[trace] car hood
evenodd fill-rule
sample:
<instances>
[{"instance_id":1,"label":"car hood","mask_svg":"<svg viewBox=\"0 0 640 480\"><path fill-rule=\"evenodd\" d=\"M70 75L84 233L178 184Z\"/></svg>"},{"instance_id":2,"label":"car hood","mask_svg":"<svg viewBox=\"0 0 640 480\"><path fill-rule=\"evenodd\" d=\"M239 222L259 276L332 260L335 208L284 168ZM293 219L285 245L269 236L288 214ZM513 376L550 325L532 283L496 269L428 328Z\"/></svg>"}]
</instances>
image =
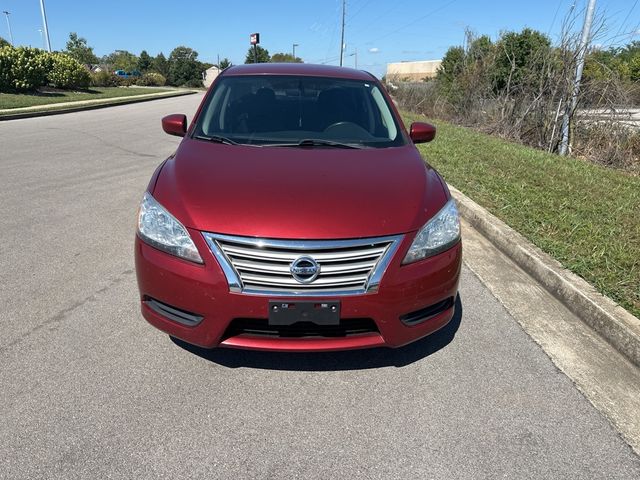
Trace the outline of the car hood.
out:
<instances>
[{"instance_id":1,"label":"car hood","mask_svg":"<svg viewBox=\"0 0 640 480\"><path fill-rule=\"evenodd\" d=\"M327 239L357 238L390 235L417 230L444 205L448 196L436 172L425 165L414 146L374 149L301 148L232 146L185 139L174 156L168 160L162 169L152 193L155 198L188 228L218 233L269 238Z\"/></svg>"}]
</instances>

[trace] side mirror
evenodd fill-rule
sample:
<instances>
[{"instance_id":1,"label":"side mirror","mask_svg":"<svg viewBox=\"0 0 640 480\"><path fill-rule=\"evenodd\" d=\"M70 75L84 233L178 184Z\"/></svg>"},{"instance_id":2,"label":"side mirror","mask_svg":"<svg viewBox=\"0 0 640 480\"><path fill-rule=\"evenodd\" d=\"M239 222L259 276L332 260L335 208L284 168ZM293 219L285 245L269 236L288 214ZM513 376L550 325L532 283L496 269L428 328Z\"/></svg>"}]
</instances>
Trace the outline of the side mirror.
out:
<instances>
[{"instance_id":1,"label":"side mirror","mask_svg":"<svg viewBox=\"0 0 640 480\"><path fill-rule=\"evenodd\" d=\"M424 143L432 141L436 135L436 127L430 124L421 122L413 122L410 127L410 136L411 140L415 143Z\"/></svg>"},{"instance_id":2,"label":"side mirror","mask_svg":"<svg viewBox=\"0 0 640 480\"><path fill-rule=\"evenodd\" d=\"M186 115L180 114L172 114L162 118L162 128L167 134L181 137L185 136L187 129L187 120Z\"/></svg>"}]
</instances>

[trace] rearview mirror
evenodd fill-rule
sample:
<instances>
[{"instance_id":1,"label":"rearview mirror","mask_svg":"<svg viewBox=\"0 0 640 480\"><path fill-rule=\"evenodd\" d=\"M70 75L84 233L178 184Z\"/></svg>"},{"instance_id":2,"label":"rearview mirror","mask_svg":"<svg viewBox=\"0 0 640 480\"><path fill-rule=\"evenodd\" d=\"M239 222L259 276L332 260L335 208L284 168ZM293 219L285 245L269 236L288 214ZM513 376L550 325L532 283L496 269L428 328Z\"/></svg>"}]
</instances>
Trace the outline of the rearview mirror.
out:
<instances>
[{"instance_id":1,"label":"rearview mirror","mask_svg":"<svg viewBox=\"0 0 640 480\"><path fill-rule=\"evenodd\" d=\"M185 115L181 114L171 114L162 118L162 127L164 131L168 134L181 137L185 136L187 129L187 119Z\"/></svg>"},{"instance_id":2,"label":"rearview mirror","mask_svg":"<svg viewBox=\"0 0 640 480\"><path fill-rule=\"evenodd\" d=\"M415 143L424 143L432 141L435 137L436 133L436 127L430 124L421 122L413 122L410 127L410 136L411 140Z\"/></svg>"}]
</instances>

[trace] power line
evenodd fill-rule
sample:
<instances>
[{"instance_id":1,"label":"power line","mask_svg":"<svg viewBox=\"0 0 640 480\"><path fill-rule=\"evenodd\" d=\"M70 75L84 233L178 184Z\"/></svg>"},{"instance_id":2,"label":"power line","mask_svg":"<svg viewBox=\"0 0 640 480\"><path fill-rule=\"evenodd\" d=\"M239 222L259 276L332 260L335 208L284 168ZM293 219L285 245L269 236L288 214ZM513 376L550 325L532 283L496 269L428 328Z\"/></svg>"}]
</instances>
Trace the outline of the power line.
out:
<instances>
[{"instance_id":1,"label":"power line","mask_svg":"<svg viewBox=\"0 0 640 480\"><path fill-rule=\"evenodd\" d=\"M366 30L370 30L372 26L376 24L380 20L384 19L388 19L388 15L395 10L397 10L399 6L405 2L399 1L393 5L390 9L386 10L381 14L372 20L367 22ZM354 35L358 35L366 29L362 28L354 31Z\"/></svg>"},{"instance_id":2,"label":"power line","mask_svg":"<svg viewBox=\"0 0 640 480\"><path fill-rule=\"evenodd\" d=\"M333 23L333 27L330 39L328 48L326 54L328 58L329 55L331 50L333 49L335 36L337 29L338 24L335 21L331 23Z\"/></svg>"},{"instance_id":3,"label":"power line","mask_svg":"<svg viewBox=\"0 0 640 480\"><path fill-rule=\"evenodd\" d=\"M443 10L451 5L458 0L451 0L445 4L440 7L435 9L420 17L386 34L371 41L375 42L388 37L405 29L421 21L430 16Z\"/></svg>"},{"instance_id":4,"label":"power line","mask_svg":"<svg viewBox=\"0 0 640 480\"><path fill-rule=\"evenodd\" d=\"M358 16L358 14L362 12L367 6L373 2L373 0L368 0L363 4L362 4L360 8L352 15L347 19L350 21L351 21Z\"/></svg>"},{"instance_id":5,"label":"power line","mask_svg":"<svg viewBox=\"0 0 640 480\"><path fill-rule=\"evenodd\" d=\"M558 7L557 7L552 21L548 31L547 34L550 35L552 29L555 24L556 19L563 2L563 0L560 0L558 3Z\"/></svg>"},{"instance_id":6,"label":"power line","mask_svg":"<svg viewBox=\"0 0 640 480\"><path fill-rule=\"evenodd\" d=\"M634 4L633 5L622 22L620 26L620 27L616 33L616 35L620 34L631 14L637 5L638 4L638 0L635 0Z\"/></svg>"},{"instance_id":7,"label":"power line","mask_svg":"<svg viewBox=\"0 0 640 480\"><path fill-rule=\"evenodd\" d=\"M623 32L606 38L600 43L603 45L607 45L612 46L620 41L615 39L618 39L622 37L626 38L630 38L636 35L640 32L640 21L634 28L626 32Z\"/></svg>"}]
</instances>

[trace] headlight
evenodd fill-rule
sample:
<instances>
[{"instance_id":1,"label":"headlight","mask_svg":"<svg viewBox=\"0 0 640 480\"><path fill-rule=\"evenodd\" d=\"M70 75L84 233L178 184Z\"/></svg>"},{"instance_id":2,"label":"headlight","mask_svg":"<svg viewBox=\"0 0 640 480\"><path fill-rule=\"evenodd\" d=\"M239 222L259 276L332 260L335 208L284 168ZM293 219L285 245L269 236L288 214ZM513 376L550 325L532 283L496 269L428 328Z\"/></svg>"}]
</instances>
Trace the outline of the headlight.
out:
<instances>
[{"instance_id":1,"label":"headlight","mask_svg":"<svg viewBox=\"0 0 640 480\"><path fill-rule=\"evenodd\" d=\"M407 264L432 256L449 248L455 244L460 238L460 224L458 211L455 202L451 198L438 213L423 226L416 236L402 263Z\"/></svg>"},{"instance_id":2,"label":"headlight","mask_svg":"<svg viewBox=\"0 0 640 480\"><path fill-rule=\"evenodd\" d=\"M196 247L184 226L165 209L147 192L144 196L140 206L138 218L138 234L143 241L163 251L190 261L199 263L203 263L202 259Z\"/></svg>"}]
</instances>

